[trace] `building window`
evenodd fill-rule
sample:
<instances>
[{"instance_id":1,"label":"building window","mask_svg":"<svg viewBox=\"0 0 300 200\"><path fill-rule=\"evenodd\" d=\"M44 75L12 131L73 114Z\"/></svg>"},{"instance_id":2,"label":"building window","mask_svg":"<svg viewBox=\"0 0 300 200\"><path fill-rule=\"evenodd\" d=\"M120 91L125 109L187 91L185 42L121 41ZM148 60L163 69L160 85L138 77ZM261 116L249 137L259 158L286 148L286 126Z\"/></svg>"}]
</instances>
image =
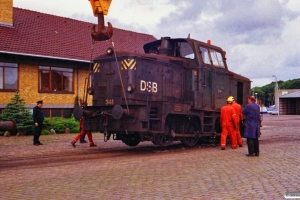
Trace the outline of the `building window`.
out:
<instances>
[{"instance_id":1,"label":"building window","mask_svg":"<svg viewBox=\"0 0 300 200\"><path fill-rule=\"evenodd\" d=\"M73 113L73 108L71 109L65 109L63 110L64 116L62 117L67 118L71 118Z\"/></svg>"},{"instance_id":2,"label":"building window","mask_svg":"<svg viewBox=\"0 0 300 200\"><path fill-rule=\"evenodd\" d=\"M62 113L63 109L60 108L56 109L52 108L51 111L51 117L62 117L63 116Z\"/></svg>"},{"instance_id":3,"label":"building window","mask_svg":"<svg viewBox=\"0 0 300 200\"><path fill-rule=\"evenodd\" d=\"M50 109L47 109L43 108L42 111L44 117L50 117Z\"/></svg>"},{"instance_id":4,"label":"building window","mask_svg":"<svg viewBox=\"0 0 300 200\"><path fill-rule=\"evenodd\" d=\"M13 91L17 90L18 88L18 64L14 63L10 63L0 62L0 90Z\"/></svg>"},{"instance_id":5,"label":"building window","mask_svg":"<svg viewBox=\"0 0 300 200\"><path fill-rule=\"evenodd\" d=\"M66 93L73 92L73 69L67 68L63 68L44 66L39 66L39 92L47 92L62 93L60 92Z\"/></svg>"},{"instance_id":6,"label":"building window","mask_svg":"<svg viewBox=\"0 0 300 200\"><path fill-rule=\"evenodd\" d=\"M48 117L50 118L54 117L71 118L73 113L74 108L42 108L42 110L44 117ZM1 112L1 110L4 110L2 109L0 109L0 114Z\"/></svg>"}]
</instances>

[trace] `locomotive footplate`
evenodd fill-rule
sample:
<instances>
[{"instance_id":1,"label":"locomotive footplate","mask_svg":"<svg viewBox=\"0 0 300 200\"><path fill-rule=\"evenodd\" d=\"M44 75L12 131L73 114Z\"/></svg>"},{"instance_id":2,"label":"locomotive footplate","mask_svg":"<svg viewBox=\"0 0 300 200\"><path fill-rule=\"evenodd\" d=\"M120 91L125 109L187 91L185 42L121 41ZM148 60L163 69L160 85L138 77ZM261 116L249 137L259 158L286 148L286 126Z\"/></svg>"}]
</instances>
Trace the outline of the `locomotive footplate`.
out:
<instances>
[{"instance_id":1,"label":"locomotive footplate","mask_svg":"<svg viewBox=\"0 0 300 200\"><path fill-rule=\"evenodd\" d=\"M187 134L175 133L175 137L194 137L195 138L200 136L197 134Z\"/></svg>"}]
</instances>

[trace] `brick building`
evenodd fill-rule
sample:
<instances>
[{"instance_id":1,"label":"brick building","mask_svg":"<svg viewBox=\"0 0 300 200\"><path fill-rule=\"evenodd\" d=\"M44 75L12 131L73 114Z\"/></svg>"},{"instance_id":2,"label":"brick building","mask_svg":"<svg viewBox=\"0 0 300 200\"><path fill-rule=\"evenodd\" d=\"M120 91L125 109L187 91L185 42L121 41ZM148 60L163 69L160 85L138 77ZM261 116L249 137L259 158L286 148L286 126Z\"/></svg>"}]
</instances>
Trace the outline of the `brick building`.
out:
<instances>
[{"instance_id":1,"label":"brick building","mask_svg":"<svg viewBox=\"0 0 300 200\"><path fill-rule=\"evenodd\" d=\"M51 15L42 13L13 7L13 0L0 0L0 111L4 108L17 89L20 93L20 95L25 99L27 107L32 108L36 105L36 101L42 99L44 102L44 114L51 117L55 116L70 117L75 105L80 103L84 92L84 84L88 76L91 63L91 58L106 52L107 48L111 47L111 41L95 42L93 45L90 33L93 24L68 18ZM125 51L143 53L143 44L155 40L154 36L120 29L114 28L114 34L112 38L116 51ZM91 97L87 102L91 104Z\"/></svg>"}]
</instances>

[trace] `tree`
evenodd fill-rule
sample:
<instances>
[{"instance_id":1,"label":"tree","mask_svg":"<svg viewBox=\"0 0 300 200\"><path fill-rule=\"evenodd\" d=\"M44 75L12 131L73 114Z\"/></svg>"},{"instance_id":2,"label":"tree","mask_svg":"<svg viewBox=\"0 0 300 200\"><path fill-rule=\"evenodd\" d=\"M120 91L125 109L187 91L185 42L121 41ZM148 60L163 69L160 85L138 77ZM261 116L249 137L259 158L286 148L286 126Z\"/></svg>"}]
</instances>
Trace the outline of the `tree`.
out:
<instances>
[{"instance_id":1,"label":"tree","mask_svg":"<svg viewBox=\"0 0 300 200\"><path fill-rule=\"evenodd\" d=\"M292 79L294 80L289 80L282 83L282 85L281 89L299 89L300 87L300 79Z\"/></svg>"},{"instance_id":2,"label":"tree","mask_svg":"<svg viewBox=\"0 0 300 200\"><path fill-rule=\"evenodd\" d=\"M14 95L10 100L10 101L6 106L3 111L3 114L1 114L1 120L5 121L14 120L16 121L17 126L17 130L12 133L12 134L16 134L17 131L22 131L26 133L33 133L34 130L33 123L32 115L28 108L26 107L24 99L20 97L19 91L16 91Z\"/></svg>"}]
</instances>

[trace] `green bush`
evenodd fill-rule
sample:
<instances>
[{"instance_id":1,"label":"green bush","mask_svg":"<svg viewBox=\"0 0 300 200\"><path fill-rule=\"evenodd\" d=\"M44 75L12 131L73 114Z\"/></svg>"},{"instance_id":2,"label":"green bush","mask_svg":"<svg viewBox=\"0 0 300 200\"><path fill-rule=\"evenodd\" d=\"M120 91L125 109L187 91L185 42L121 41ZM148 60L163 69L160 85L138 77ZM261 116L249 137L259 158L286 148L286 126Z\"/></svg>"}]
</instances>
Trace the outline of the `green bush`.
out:
<instances>
[{"instance_id":1,"label":"green bush","mask_svg":"<svg viewBox=\"0 0 300 200\"><path fill-rule=\"evenodd\" d=\"M63 118L59 117L47 118L44 119L43 128L44 129L49 131L49 133L51 129L54 129L56 133L64 133L66 128L69 128L71 133L78 133L79 131L79 121L77 121L73 116L70 118Z\"/></svg>"},{"instance_id":2,"label":"green bush","mask_svg":"<svg viewBox=\"0 0 300 200\"><path fill-rule=\"evenodd\" d=\"M50 131L46 129L42 129L41 135L51 135L51 132Z\"/></svg>"},{"instance_id":3,"label":"green bush","mask_svg":"<svg viewBox=\"0 0 300 200\"><path fill-rule=\"evenodd\" d=\"M65 128L67 128L66 124L64 122L67 120L59 117L53 117L52 120L52 127L50 127L56 131L56 133L63 133L65 132Z\"/></svg>"},{"instance_id":4,"label":"green bush","mask_svg":"<svg viewBox=\"0 0 300 200\"><path fill-rule=\"evenodd\" d=\"M77 132L79 132L79 126L79 121L75 119L73 115L72 116L72 117L68 119L65 120L65 124L67 128L68 127L70 130L74 129L78 130Z\"/></svg>"},{"instance_id":5,"label":"green bush","mask_svg":"<svg viewBox=\"0 0 300 200\"><path fill-rule=\"evenodd\" d=\"M70 133L79 133L79 127L76 128L75 126L74 128L70 129Z\"/></svg>"},{"instance_id":6,"label":"green bush","mask_svg":"<svg viewBox=\"0 0 300 200\"><path fill-rule=\"evenodd\" d=\"M52 126L52 123L51 118L45 117L43 123L43 129L46 129ZM50 132L51 127L49 130Z\"/></svg>"}]
</instances>

